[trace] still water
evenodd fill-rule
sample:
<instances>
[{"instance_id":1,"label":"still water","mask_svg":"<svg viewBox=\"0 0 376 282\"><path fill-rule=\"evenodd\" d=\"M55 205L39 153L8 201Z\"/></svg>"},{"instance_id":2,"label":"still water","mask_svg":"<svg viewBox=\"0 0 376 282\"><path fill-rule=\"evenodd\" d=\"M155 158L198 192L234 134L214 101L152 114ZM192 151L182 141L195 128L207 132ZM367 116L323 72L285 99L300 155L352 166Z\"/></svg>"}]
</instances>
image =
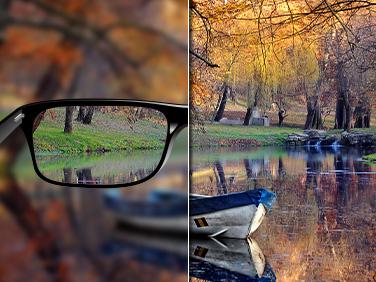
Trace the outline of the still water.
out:
<instances>
[{"instance_id":1,"label":"still water","mask_svg":"<svg viewBox=\"0 0 376 282\"><path fill-rule=\"evenodd\" d=\"M59 182L66 183L95 185L96 184L107 184L105 185L131 183L148 177L157 167L161 159L162 154L162 150L135 150L133 151L124 151L101 153L97 153L70 155L59 154L37 155L36 160L38 168L42 174L49 179Z\"/></svg>"},{"instance_id":2,"label":"still water","mask_svg":"<svg viewBox=\"0 0 376 282\"><path fill-rule=\"evenodd\" d=\"M277 194L277 202L260 227L253 235L265 256L267 262L273 270L278 281L376 281L376 166L363 162L362 155L372 153L372 149L360 149L340 147L332 148L307 147L294 149L266 147L247 150L223 149L196 151L191 154L191 193L214 195L229 193L262 187L268 188Z\"/></svg>"}]
</instances>

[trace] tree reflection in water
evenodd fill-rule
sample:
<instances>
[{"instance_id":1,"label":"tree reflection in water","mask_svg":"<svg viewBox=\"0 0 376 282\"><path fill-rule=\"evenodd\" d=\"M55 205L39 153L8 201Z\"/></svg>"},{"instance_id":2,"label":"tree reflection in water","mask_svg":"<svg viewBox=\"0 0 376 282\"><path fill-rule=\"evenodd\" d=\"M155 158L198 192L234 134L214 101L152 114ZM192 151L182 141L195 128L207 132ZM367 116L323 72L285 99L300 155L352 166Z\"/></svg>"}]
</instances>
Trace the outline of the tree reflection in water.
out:
<instances>
[{"instance_id":1,"label":"tree reflection in water","mask_svg":"<svg viewBox=\"0 0 376 282\"><path fill-rule=\"evenodd\" d=\"M216 194L209 179L211 177L209 167L214 166L220 161L223 167L222 186L226 185L228 193L260 187L266 187L277 193L277 202L271 213L266 217L255 236L275 272L279 281L364 281L371 279L376 267L376 259L373 254L376 247L376 217L376 167L361 161L361 156L371 150L367 150L343 148L335 150L328 148L308 148L291 149L277 148L263 148L246 151L224 150L193 153L191 166L192 174L192 193ZM230 186L230 175L236 177L238 185Z\"/></svg>"}]
</instances>

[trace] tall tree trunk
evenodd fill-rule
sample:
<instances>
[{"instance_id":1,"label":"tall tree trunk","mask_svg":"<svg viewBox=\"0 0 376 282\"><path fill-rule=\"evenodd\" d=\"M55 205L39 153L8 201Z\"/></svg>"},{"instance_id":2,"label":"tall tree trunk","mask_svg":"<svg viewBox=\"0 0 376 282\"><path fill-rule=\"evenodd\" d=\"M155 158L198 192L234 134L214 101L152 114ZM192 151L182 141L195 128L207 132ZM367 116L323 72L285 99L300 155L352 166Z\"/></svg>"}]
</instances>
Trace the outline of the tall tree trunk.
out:
<instances>
[{"instance_id":1,"label":"tall tree trunk","mask_svg":"<svg viewBox=\"0 0 376 282\"><path fill-rule=\"evenodd\" d=\"M86 114L82 121L83 124L91 124L95 108L94 106L89 106L87 109L87 110Z\"/></svg>"},{"instance_id":2,"label":"tall tree trunk","mask_svg":"<svg viewBox=\"0 0 376 282\"><path fill-rule=\"evenodd\" d=\"M84 106L80 106L79 109L78 116L77 114L76 121L82 122L86 114L86 107Z\"/></svg>"},{"instance_id":3,"label":"tall tree trunk","mask_svg":"<svg viewBox=\"0 0 376 282\"><path fill-rule=\"evenodd\" d=\"M354 122L354 127L357 128L369 128L370 126L370 118L371 114L370 105L368 100L364 101L362 101L355 107L353 115L355 121Z\"/></svg>"},{"instance_id":4,"label":"tall tree trunk","mask_svg":"<svg viewBox=\"0 0 376 282\"><path fill-rule=\"evenodd\" d=\"M371 111L369 110L366 114L365 119L364 117L364 122L365 128L370 128L371 118Z\"/></svg>"},{"instance_id":5,"label":"tall tree trunk","mask_svg":"<svg viewBox=\"0 0 376 282\"><path fill-rule=\"evenodd\" d=\"M343 99L341 96L337 96L336 106L335 123L335 129L343 129L344 127L344 113L345 111L344 106Z\"/></svg>"},{"instance_id":6,"label":"tall tree trunk","mask_svg":"<svg viewBox=\"0 0 376 282\"><path fill-rule=\"evenodd\" d=\"M224 88L223 94L217 112L215 116L214 121L218 121L217 122L221 120L223 116L225 109L228 97L228 93L230 89L229 88L227 84L228 83L225 83Z\"/></svg>"},{"instance_id":7,"label":"tall tree trunk","mask_svg":"<svg viewBox=\"0 0 376 282\"><path fill-rule=\"evenodd\" d=\"M243 125L249 125L250 123L252 112L252 111L251 107L248 107L247 109L246 116L245 114Z\"/></svg>"},{"instance_id":8,"label":"tall tree trunk","mask_svg":"<svg viewBox=\"0 0 376 282\"><path fill-rule=\"evenodd\" d=\"M248 81L247 88L247 105L248 105L245 117L244 118L243 125L248 125L250 124L252 109L250 105L251 93L251 81Z\"/></svg>"},{"instance_id":9,"label":"tall tree trunk","mask_svg":"<svg viewBox=\"0 0 376 282\"><path fill-rule=\"evenodd\" d=\"M340 129L348 130L351 128L352 116L352 108L350 104L350 99L349 95L350 95L348 88L348 80L344 72L344 67L342 62L338 62L336 68L337 90L336 113L335 124L335 128Z\"/></svg>"},{"instance_id":10,"label":"tall tree trunk","mask_svg":"<svg viewBox=\"0 0 376 282\"><path fill-rule=\"evenodd\" d=\"M64 133L71 133L73 130L73 116L74 106L68 106L67 108L66 106L65 122Z\"/></svg>"},{"instance_id":11,"label":"tall tree trunk","mask_svg":"<svg viewBox=\"0 0 376 282\"><path fill-rule=\"evenodd\" d=\"M307 98L307 115L305 124L304 129L321 129L322 127L322 121L320 105L318 96L312 96Z\"/></svg>"},{"instance_id":12,"label":"tall tree trunk","mask_svg":"<svg viewBox=\"0 0 376 282\"><path fill-rule=\"evenodd\" d=\"M278 113L278 124L280 128L283 124L283 122L285 118L287 115L285 115L285 111L281 109L280 109Z\"/></svg>"},{"instance_id":13,"label":"tall tree trunk","mask_svg":"<svg viewBox=\"0 0 376 282\"><path fill-rule=\"evenodd\" d=\"M253 109L257 108L259 103L261 90L262 89L258 88L255 93L254 102L253 100L253 105L252 107L248 106L246 114L244 118L243 125L249 125L251 121Z\"/></svg>"},{"instance_id":14,"label":"tall tree trunk","mask_svg":"<svg viewBox=\"0 0 376 282\"><path fill-rule=\"evenodd\" d=\"M346 103L345 108L345 114L346 112L345 121L344 128L345 130L349 130L351 128L352 124L352 109L349 103Z\"/></svg>"}]
</instances>

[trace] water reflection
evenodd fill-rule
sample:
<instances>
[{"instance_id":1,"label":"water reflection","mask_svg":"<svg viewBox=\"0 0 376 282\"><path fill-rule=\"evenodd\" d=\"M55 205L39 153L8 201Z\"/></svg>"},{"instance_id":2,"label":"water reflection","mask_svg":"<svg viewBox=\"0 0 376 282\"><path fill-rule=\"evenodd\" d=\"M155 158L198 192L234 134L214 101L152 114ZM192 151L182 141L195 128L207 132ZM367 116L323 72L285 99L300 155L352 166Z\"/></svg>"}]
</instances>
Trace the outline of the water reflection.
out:
<instances>
[{"instance_id":1,"label":"water reflection","mask_svg":"<svg viewBox=\"0 0 376 282\"><path fill-rule=\"evenodd\" d=\"M307 147L294 149L278 148L262 148L246 151L218 150L192 153L192 193L212 195L242 191L252 188L267 187L277 194L277 203L271 213L267 216L255 235L274 270L279 281L365 281L371 279L376 267L376 259L373 254L376 244L375 234L376 226L376 167L362 161L361 156L372 152L374 148L362 149L340 147L334 148Z\"/></svg>"},{"instance_id":2,"label":"water reflection","mask_svg":"<svg viewBox=\"0 0 376 282\"><path fill-rule=\"evenodd\" d=\"M98 153L82 154L77 156L55 155L42 155L37 157L38 168L44 176L52 180L59 182L77 184L88 184L93 185L98 184L102 184L106 185L130 183L147 177L156 169L161 157L160 151L153 150L129 152L124 151L113 153Z\"/></svg>"},{"instance_id":3,"label":"water reflection","mask_svg":"<svg viewBox=\"0 0 376 282\"><path fill-rule=\"evenodd\" d=\"M275 281L275 276L273 271L267 263L265 258L260 248L255 240L249 238L245 240L235 239L221 239L220 241L216 239L196 239L190 240L190 276L214 282L225 281Z\"/></svg>"}]
</instances>

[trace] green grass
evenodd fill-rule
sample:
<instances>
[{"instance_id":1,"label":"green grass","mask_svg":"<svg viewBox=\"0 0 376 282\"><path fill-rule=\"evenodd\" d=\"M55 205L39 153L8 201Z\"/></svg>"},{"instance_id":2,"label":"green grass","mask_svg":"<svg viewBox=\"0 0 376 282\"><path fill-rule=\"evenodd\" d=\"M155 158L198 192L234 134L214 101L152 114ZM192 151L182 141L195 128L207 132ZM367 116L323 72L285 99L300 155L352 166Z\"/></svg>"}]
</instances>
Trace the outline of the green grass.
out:
<instances>
[{"instance_id":1,"label":"green grass","mask_svg":"<svg viewBox=\"0 0 376 282\"><path fill-rule=\"evenodd\" d=\"M372 153L374 154L371 154L363 156L363 159L367 161L372 163L376 163L376 153Z\"/></svg>"},{"instance_id":2,"label":"green grass","mask_svg":"<svg viewBox=\"0 0 376 282\"><path fill-rule=\"evenodd\" d=\"M198 129L192 131L191 136L192 141L191 145L200 147L223 146L244 145L255 146L259 146L282 145L289 134L296 133L302 133L301 129L285 127L270 127L252 126L232 125L212 124L208 124L204 126L206 132L202 132Z\"/></svg>"},{"instance_id":3,"label":"green grass","mask_svg":"<svg viewBox=\"0 0 376 282\"><path fill-rule=\"evenodd\" d=\"M152 149L163 148L165 142L161 142L156 138L149 138L147 139L141 136L128 134L126 135L118 133L99 132L88 128L83 129L78 132L74 132L70 134L63 133L61 129L51 128L46 128L39 131L33 136L34 139L35 149L37 153L78 153L90 150L94 151L98 149L104 149L112 151L123 150Z\"/></svg>"},{"instance_id":4,"label":"green grass","mask_svg":"<svg viewBox=\"0 0 376 282\"><path fill-rule=\"evenodd\" d=\"M63 112L57 111L57 116L54 120L47 116L40 125L33 135L34 147L38 155L51 154L72 154L100 150L113 151L147 149L159 149L164 147L167 129L163 126L155 123L144 121L139 122L131 129L120 115L102 115L98 113L94 116L92 124L88 125L84 125L74 121L72 133L63 133L64 121Z\"/></svg>"}]
</instances>

